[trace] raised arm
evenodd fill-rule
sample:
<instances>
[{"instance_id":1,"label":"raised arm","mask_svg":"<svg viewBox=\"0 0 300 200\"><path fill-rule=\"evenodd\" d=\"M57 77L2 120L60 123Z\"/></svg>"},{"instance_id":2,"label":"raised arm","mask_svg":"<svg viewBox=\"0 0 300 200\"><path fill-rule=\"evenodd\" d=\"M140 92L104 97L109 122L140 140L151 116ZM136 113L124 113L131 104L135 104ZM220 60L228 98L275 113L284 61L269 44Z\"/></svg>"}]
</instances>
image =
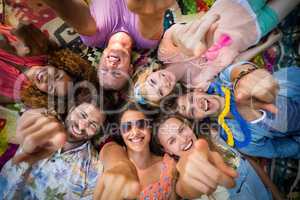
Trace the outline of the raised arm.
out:
<instances>
[{"instance_id":1,"label":"raised arm","mask_svg":"<svg viewBox=\"0 0 300 200\"><path fill-rule=\"evenodd\" d=\"M99 177L95 190L94 195L94 200L98 200L98 199L102 200L111 199L117 200L128 199L136 199L140 192L140 187L136 171L134 166L128 158L126 151L119 145L114 142L109 142L103 147L100 153L100 158L102 161L104 166L104 170L103 175Z\"/></svg>"},{"instance_id":2,"label":"raised arm","mask_svg":"<svg viewBox=\"0 0 300 200\"><path fill-rule=\"evenodd\" d=\"M57 15L63 19L65 21L72 27L80 34L90 36L96 34L97 28L95 20L93 18L90 13L89 7L85 1L81 0L41 0L45 3L55 11Z\"/></svg>"},{"instance_id":3,"label":"raised arm","mask_svg":"<svg viewBox=\"0 0 300 200\"><path fill-rule=\"evenodd\" d=\"M246 61L250 61L252 59L258 54L266 50L272 46L275 43L281 39L283 33L274 31L268 36L266 41L254 47L249 49L244 52L243 52L237 56L234 62Z\"/></svg>"},{"instance_id":4,"label":"raised arm","mask_svg":"<svg viewBox=\"0 0 300 200\"><path fill-rule=\"evenodd\" d=\"M237 177L237 172L225 164L221 156L216 152L210 151L207 143L204 139L199 139L195 144L195 148L182 156L181 156L177 165L177 169L179 173L179 178L176 185L176 190L177 194L183 198L193 199L199 197L204 194L208 195L215 191L218 185L222 185L228 188L231 188L235 186L234 178Z\"/></svg>"}]
</instances>

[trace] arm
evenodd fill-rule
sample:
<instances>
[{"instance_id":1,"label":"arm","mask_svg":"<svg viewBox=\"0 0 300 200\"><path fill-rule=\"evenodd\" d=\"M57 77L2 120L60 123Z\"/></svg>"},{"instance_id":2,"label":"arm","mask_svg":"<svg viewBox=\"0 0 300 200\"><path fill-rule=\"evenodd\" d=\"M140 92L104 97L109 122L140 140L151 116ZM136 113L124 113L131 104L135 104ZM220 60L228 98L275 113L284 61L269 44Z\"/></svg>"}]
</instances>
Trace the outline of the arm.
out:
<instances>
[{"instance_id":1,"label":"arm","mask_svg":"<svg viewBox=\"0 0 300 200\"><path fill-rule=\"evenodd\" d=\"M121 146L114 142L110 142L105 145L102 149L100 153L100 159L103 161L104 169L103 175L99 177L94 194L94 198L95 200L99 199L103 200L110 199L120 200L125 199L134 199L139 196L140 188L136 171L134 166L129 160L126 152Z\"/></svg>"},{"instance_id":2,"label":"arm","mask_svg":"<svg viewBox=\"0 0 300 200\"><path fill-rule=\"evenodd\" d=\"M244 52L243 52L237 56L234 62L234 63L242 61L248 61L252 59L258 54L266 50L272 46L275 43L281 39L282 35L280 32L273 31L268 37L266 41L259 45L249 49Z\"/></svg>"},{"instance_id":3,"label":"arm","mask_svg":"<svg viewBox=\"0 0 300 200\"><path fill-rule=\"evenodd\" d=\"M234 179L237 175L236 171L226 165L220 155L216 152L210 151L208 145L206 141L200 138L195 144L195 148L181 156L177 165L177 169L179 173L179 178L176 185L176 190L177 194L183 198L191 199L200 197L203 194L210 194L215 191L218 185L222 185L228 188L231 188L235 186Z\"/></svg>"},{"instance_id":4,"label":"arm","mask_svg":"<svg viewBox=\"0 0 300 200\"><path fill-rule=\"evenodd\" d=\"M46 158L59 149L63 147L66 141L66 134L65 130L63 126L55 117L51 116L44 116L45 109L30 109L24 113L18 120L16 136L16 141L20 146L22 151L15 155L13 159L14 163L27 162L31 164L39 160Z\"/></svg>"},{"instance_id":5,"label":"arm","mask_svg":"<svg viewBox=\"0 0 300 200\"><path fill-rule=\"evenodd\" d=\"M97 28L96 23L92 16L90 12L89 7L83 0L43 0L44 4L45 3L55 11L57 15L63 19L80 34L84 35L89 36L96 34Z\"/></svg>"}]
</instances>

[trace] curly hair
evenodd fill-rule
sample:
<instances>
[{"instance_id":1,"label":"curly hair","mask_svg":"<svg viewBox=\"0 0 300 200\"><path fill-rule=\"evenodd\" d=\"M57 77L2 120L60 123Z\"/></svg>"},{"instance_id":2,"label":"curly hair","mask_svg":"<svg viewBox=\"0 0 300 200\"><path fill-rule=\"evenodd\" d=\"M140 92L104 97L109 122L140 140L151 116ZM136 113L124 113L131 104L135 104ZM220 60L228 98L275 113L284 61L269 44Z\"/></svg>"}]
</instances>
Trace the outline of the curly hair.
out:
<instances>
[{"instance_id":1,"label":"curly hair","mask_svg":"<svg viewBox=\"0 0 300 200\"><path fill-rule=\"evenodd\" d=\"M59 69L63 70L72 77L74 82L82 80L86 80L91 82L97 86L97 78L95 69L91 65L88 61L86 61L77 54L68 49L60 49L62 50L55 51L49 54L48 63ZM48 94L39 90L30 80L30 83L25 84L21 91L20 95L21 97L21 101L27 106L33 108L48 107ZM57 103L56 98L55 100L55 106Z\"/></svg>"},{"instance_id":2,"label":"curly hair","mask_svg":"<svg viewBox=\"0 0 300 200\"><path fill-rule=\"evenodd\" d=\"M68 49L60 49L62 50L54 51L49 54L48 61L49 64L54 66L59 69L63 70L74 79L75 82L80 80L84 80L94 83L92 84L97 84L97 76L96 69L87 61L81 57L77 54Z\"/></svg>"},{"instance_id":3,"label":"curly hair","mask_svg":"<svg viewBox=\"0 0 300 200\"><path fill-rule=\"evenodd\" d=\"M28 46L31 52L27 55L29 56L33 56L46 54L50 52L51 51L58 49L58 47L55 42L51 41L43 32L32 24L21 24L17 29L13 31L13 35L14 34L24 42L26 46Z\"/></svg>"}]
</instances>

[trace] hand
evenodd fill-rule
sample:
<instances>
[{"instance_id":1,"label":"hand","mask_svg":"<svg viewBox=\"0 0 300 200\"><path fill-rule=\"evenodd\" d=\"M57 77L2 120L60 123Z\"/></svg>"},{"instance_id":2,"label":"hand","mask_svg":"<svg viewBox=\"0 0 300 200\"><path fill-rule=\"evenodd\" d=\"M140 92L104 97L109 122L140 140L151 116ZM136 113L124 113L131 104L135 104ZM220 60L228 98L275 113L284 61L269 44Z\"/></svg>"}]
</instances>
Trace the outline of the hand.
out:
<instances>
[{"instance_id":1,"label":"hand","mask_svg":"<svg viewBox=\"0 0 300 200\"><path fill-rule=\"evenodd\" d=\"M172 38L175 45L181 48L182 52L189 56L199 56L205 52L208 48L208 41L212 41L214 33L217 27L217 23L216 23L219 18L219 15L213 15L210 17L202 17L202 18L183 25L182 24L178 24L174 25L174 30L172 34Z\"/></svg>"},{"instance_id":2,"label":"hand","mask_svg":"<svg viewBox=\"0 0 300 200\"><path fill-rule=\"evenodd\" d=\"M99 179L95 191L93 200L105 200L110 199L114 200L133 199L137 199L140 193L140 187L135 168L133 164L129 161L130 162L119 162L115 165L109 169L105 170L103 174Z\"/></svg>"},{"instance_id":3,"label":"hand","mask_svg":"<svg viewBox=\"0 0 300 200\"><path fill-rule=\"evenodd\" d=\"M180 157L179 161L176 166L179 173L179 178L176 187L177 194L184 198L197 198L204 194L210 194L215 191L218 185L221 185L230 188L234 187L235 183L233 178L237 177L237 172L225 164L221 156L216 152L210 151L207 143L204 139L199 139L195 144L195 148L188 152L184 155Z\"/></svg>"},{"instance_id":4,"label":"hand","mask_svg":"<svg viewBox=\"0 0 300 200\"><path fill-rule=\"evenodd\" d=\"M42 113L47 109L32 109L25 112L20 118L18 122L17 127L16 139L19 144L22 151L15 155L13 159L13 163L27 162L31 164L39 160L47 157L62 147L63 147L66 141L66 135L65 130L63 126L55 117L51 116L46 116Z\"/></svg>"},{"instance_id":5,"label":"hand","mask_svg":"<svg viewBox=\"0 0 300 200\"><path fill-rule=\"evenodd\" d=\"M246 105L244 104L253 105L257 108L261 108L269 111L273 113L277 113L277 108L273 104L276 98L279 88L279 86L277 82L269 72L264 69L257 69L241 78L238 82L234 91L236 101L240 104Z\"/></svg>"}]
</instances>

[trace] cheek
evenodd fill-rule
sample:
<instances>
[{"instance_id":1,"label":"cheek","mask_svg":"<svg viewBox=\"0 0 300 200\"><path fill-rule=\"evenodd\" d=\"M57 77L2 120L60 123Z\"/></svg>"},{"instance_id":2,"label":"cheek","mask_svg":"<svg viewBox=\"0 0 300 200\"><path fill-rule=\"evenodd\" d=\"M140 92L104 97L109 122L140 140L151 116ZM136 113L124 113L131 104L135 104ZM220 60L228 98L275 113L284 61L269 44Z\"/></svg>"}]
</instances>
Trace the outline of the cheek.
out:
<instances>
[{"instance_id":1,"label":"cheek","mask_svg":"<svg viewBox=\"0 0 300 200\"><path fill-rule=\"evenodd\" d=\"M47 93L48 93L48 84L35 82L35 86L41 91Z\"/></svg>"}]
</instances>

